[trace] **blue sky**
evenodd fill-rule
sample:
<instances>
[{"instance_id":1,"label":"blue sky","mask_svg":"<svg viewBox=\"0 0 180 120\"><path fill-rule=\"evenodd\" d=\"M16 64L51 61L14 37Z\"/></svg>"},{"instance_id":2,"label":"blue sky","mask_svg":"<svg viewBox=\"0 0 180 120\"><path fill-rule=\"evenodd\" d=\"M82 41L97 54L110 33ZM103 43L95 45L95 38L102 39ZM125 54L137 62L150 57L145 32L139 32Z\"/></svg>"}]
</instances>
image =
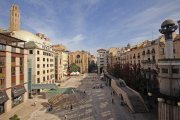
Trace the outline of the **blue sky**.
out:
<instances>
[{"instance_id":1,"label":"blue sky","mask_svg":"<svg viewBox=\"0 0 180 120\"><path fill-rule=\"evenodd\" d=\"M73 52L77 50L83 50L88 51L90 50L91 54L97 55L97 50L101 48L108 49L111 47L125 47L129 42L132 46L142 42L146 40L152 40L152 30L154 39L161 35L158 31L160 27L162 22L167 19L171 19L175 21L176 25L178 20L180 20L180 11L179 0L0 0L0 27L7 29L10 25L10 9L13 3L20 6L21 16L20 28L31 32L35 34L37 33L41 33L45 34L45 37L50 38L53 44L61 44L66 45L67 49ZM178 29L175 33L179 33Z\"/></svg>"}]
</instances>

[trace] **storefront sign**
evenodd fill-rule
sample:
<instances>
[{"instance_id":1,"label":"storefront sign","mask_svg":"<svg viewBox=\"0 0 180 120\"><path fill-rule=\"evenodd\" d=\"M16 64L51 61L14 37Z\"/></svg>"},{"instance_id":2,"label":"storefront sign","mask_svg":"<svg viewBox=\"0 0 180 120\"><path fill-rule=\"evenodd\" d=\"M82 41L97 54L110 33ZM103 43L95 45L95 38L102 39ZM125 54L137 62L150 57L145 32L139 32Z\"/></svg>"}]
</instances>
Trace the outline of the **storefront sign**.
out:
<instances>
[{"instance_id":1,"label":"storefront sign","mask_svg":"<svg viewBox=\"0 0 180 120\"><path fill-rule=\"evenodd\" d=\"M0 104L1 104L7 101L8 99L9 101L9 99L5 91L1 91L3 92L0 92Z\"/></svg>"},{"instance_id":2,"label":"storefront sign","mask_svg":"<svg viewBox=\"0 0 180 120\"><path fill-rule=\"evenodd\" d=\"M26 91L25 87L23 85L21 86L17 86L19 87L12 88L12 92L14 96L15 97L16 97L25 93Z\"/></svg>"}]
</instances>

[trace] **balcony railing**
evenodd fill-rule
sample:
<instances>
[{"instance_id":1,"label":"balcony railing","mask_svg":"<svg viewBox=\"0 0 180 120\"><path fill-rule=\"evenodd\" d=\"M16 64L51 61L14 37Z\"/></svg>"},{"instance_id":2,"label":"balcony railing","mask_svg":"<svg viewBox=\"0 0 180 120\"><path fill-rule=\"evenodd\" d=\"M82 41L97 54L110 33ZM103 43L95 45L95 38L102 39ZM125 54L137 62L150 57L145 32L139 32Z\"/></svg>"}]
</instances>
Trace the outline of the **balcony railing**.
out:
<instances>
[{"instance_id":1,"label":"balcony railing","mask_svg":"<svg viewBox=\"0 0 180 120\"><path fill-rule=\"evenodd\" d=\"M146 60L141 60L141 63L146 63L148 61Z\"/></svg>"},{"instance_id":2,"label":"balcony railing","mask_svg":"<svg viewBox=\"0 0 180 120\"><path fill-rule=\"evenodd\" d=\"M144 72L151 72L151 69L144 69Z\"/></svg>"},{"instance_id":3,"label":"balcony railing","mask_svg":"<svg viewBox=\"0 0 180 120\"><path fill-rule=\"evenodd\" d=\"M142 55L145 55L145 51L144 52L143 50Z\"/></svg>"},{"instance_id":4,"label":"balcony railing","mask_svg":"<svg viewBox=\"0 0 180 120\"><path fill-rule=\"evenodd\" d=\"M149 49L146 53L146 54L150 54L150 53Z\"/></svg>"},{"instance_id":5,"label":"balcony railing","mask_svg":"<svg viewBox=\"0 0 180 120\"><path fill-rule=\"evenodd\" d=\"M154 54L155 52L155 50L152 50L151 53Z\"/></svg>"},{"instance_id":6,"label":"balcony railing","mask_svg":"<svg viewBox=\"0 0 180 120\"><path fill-rule=\"evenodd\" d=\"M138 55L137 58L140 58L140 55Z\"/></svg>"},{"instance_id":7,"label":"balcony railing","mask_svg":"<svg viewBox=\"0 0 180 120\"><path fill-rule=\"evenodd\" d=\"M149 61L152 63L156 63L156 61L157 60L153 59Z\"/></svg>"},{"instance_id":8,"label":"balcony railing","mask_svg":"<svg viewBox=\"0 0 180 120\"><path fill-rule=\"evenodd\" d=\"M133 59L136 59L136 56L133 56Z\"/></svg>"},{"instance_id":9,"label":"balcony railing","mask_svg":"<svg viewBox=\"0 0 180 120\"><path fill-rule=\"evenodd\" d=\"M175 49L173 49L173 53L176 53Z\"/></svg>"}]
</instances>

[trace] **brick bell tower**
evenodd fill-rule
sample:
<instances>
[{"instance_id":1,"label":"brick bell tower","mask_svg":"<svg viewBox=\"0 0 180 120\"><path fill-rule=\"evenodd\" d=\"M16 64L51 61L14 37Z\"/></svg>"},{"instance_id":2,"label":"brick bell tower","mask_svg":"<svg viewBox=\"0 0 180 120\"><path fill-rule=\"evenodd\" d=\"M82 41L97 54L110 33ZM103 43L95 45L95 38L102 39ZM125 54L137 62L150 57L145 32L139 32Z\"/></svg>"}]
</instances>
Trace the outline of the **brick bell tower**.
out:
<instances>
[{"instance_id":1,"label":"brick bell tower","mask_svg":"<svg viewBox=\"0 0 180 120\"><path fill-rule=\"evenodd\" d=\"M20 12L19 7L20 6L16 5L13 4L10 11L10 25L9 30L16 30L14 31L19 30L20 30Z\"/></svg>"}]
</instances>

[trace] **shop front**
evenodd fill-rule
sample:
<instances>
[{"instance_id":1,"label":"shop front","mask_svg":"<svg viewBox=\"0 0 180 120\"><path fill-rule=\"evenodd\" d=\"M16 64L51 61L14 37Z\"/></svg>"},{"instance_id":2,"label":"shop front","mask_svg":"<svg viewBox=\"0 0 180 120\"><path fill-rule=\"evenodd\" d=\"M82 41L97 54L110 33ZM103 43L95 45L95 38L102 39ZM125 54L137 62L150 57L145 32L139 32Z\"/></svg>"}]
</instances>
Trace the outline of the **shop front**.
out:
<instances>
[{"instance_id":1,"label":"shop front","mask_svg":"<svg viewBox=\"0 0 180 120\"><path fill-rule=\"evenodd\" d=\"M23 102L23 95L26 91L25 87L23 86L25 85L22 85L11 89L12 93L11 106L12 108L18 105Z\"/></svg>"},{"instance_id":2,"label":"shop front","mask_svg":"<svg viewBox=\"0 0 180 120\"><path fill-rule=\"evenodd\" d=\"M2 91L1 93L0 91L0 115L4 113L5 109L4 111L4 104L8 99L9 101L9 98L6 93L6 91Z\"/></svg>"}]
</instances>

